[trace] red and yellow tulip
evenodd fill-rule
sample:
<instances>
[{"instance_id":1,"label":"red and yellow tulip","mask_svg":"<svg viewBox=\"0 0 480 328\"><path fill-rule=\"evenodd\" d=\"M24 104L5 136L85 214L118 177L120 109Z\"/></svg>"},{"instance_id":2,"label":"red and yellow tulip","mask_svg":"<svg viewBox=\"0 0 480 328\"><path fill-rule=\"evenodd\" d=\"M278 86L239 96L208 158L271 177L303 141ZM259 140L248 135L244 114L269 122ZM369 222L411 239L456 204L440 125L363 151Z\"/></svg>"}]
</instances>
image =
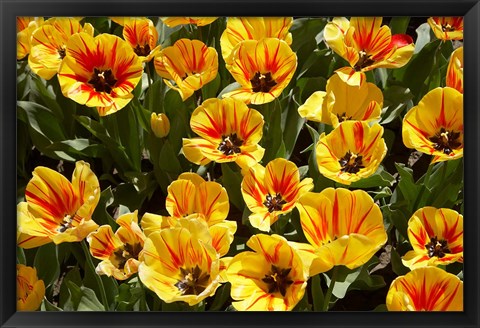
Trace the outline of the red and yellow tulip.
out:
<instances>
[{"instance_id":1,"label":"red and yellow tulip","mask_svg":"<svg viewBox=\"0 0 480 328\"><path fill-rule=\"evenodd\" d=\"M424 267L413 270L404 276L400 276L393 281L389 289L386 300L386 306L389 311L463 311L463 282L456 276L441 269L434 267Z\"/></svg>"},{"instance_id":2,"label":"red and yellow tulip","mask_svg":"<svg viewBox=\"0 0 480 328\"><path fill-rule=\"evenodd\" d=\"M365 191L361 190L352 191L341 188L336 189L328 188L319 193L308 193L299 199L297 205L300 215L301 226L309 243L313 246L313 252L317 258L312 264L310 274L314 275L318 273L328 271L335 266L344 265L351 269L357 268L367 262L387 241L387 236L383 222L383 217L379 207Z\"/></svg>"},{"instance_id":3,"label":"red and yellow tulip","mask_svg":"<svg viewBox=\"0 0 480 328\"><path fill-rule=\"evenodd\" d=\"M96 269L96 273L111 276L118 280L123 280L127 279L138 271L139 261L144 244L145 236L138 225L137 211L122 215L116 221L120 226L114 234L110 225L102 225L96 231L91 233L87 236L87 240L90 245L90 252L93 257L101 260Z\"/></svg>"},{"instance_id":4,"label":"red and yellow tulip","mask_svg":"<svg viewBox=\"0 0 480 328\"><path fill-rule=\"evenodd\" d=\"M160 17L163 23L169 27L174 27L179 25L192 24L198 26L203 26L208 25L214 22L219 17Z\"/></svg>"},{"instance_id":5,"label":"red and yellow tulip","mask_svg":"<svg viewBox=\"0 0 480 328\"><path fill-rule=\"evenodd\" d=\"M433 156L431 163L455 159L463 157L463 94L452 88L447 87L443 88L436 88L427 93L420 101L417 106L413 107L405 116L403 120L402 135L405 146Z\"/></svg>"},{"instance_id":6,"label":"red and yellow tulip","mask_svg":"<svg viewBox=\"0 0 480 328\"><path fill-rule=\"evenodd\" d=\"M31 43L31 36L34 31L43 24L45 18L41 17L17 17L16 21L17 29L17 60L20 60L24 58L30 53Z\"/></svg>"},{"instance_id":7,"label":"red and yellow tulip","mask_svg":"<svg viewBox=\"0 0 480 328\"><path fill-rule=\"evenodd\" d=\"M326 177L340 183L347 185L359 180L370 176L375 173L386 154L387 150L386 143L382 137L383 133L383 127L376 123L370 127L368 123L357 121L345 121L327 135L322 134L316 146L316 159L320 173Z\"/></svg>"},{"instance_id":8,"label":"red and yellow tulip","mask_svg":"<svg viewBox=\"0 0 480 328\"><path fill-rule=\"evenodd\" d=\"M383 101L383 95L380 89L374 83L365 82L358 86L352 86L343 81L336 73L327 80L326 92L320 91L314 92L298 109L300 116L310 120L325 123L337 127L341 122L350 120L371 122L380 118Z\"/></svg>"},{"instance_id":9,"label":"red and yellow tulip","mask_svg":"<svg viewBox=\"0 0 480 328\"><path fill-rule=\"evenodd\" d=\"M200 89L205 85L216 78L218 71L218 54L214 47L208 47L202 42L198 40L180 39L171 46L164 49L155 57L154 62L156 72L163 78L165 83L171 88L178 91L184 101L194 94L195 91Z\"/></svg>"},{"instance_id":10,"label":"red and yellow tulip","mask_svg":"<svg viewBox=\"0 0 480 328\"><path fill-rule=\"evenodd\" d=\"M450 58L447 70L446 82L446 86L453 88L463 94L463 46L453 51Z\"/></svg>"},{"instance_id":11,"label":"red and yellow tulip","mask_svg":"<svg viewBox=\"0 0 480 328\"><path fill-rule=\"evenodd\" d=\"M248 218L253 227L257 228L263 231L269 231L271 225L277 221L280 215L288 213L292 211L300 197L313 188L313 180L310 178L306 178L300 181L300 175L297 167L294 163L282 158L276 158L270 162L264 167L259 164L251 167L244 177L241 186L242 194L246 204L252 213Z\"/></svg>"},{"instance_id":12,"label":"red and yellow tulip","mask_svg":"<svg viewBox=\"0 0 480 328\"><path fill-rule=\"evenodd\" d=\"M146 18L129 18L124 21L123 36L126 41L133 49L135 53L141 58L143 62L148 62L157 54L160 49L160 45L157 46L158 38L158 33L152 21Z\"/></svg>"},{"instance_id":13,"label":"red and yellow tulip","mask_svg":"<svg viewBox=\"0 0 480 328\"><path fill-rule=\"evenodd\" d=\"M143 72L142 61L125 41L116 36L103 33L94 38L90 35L82 32L74 35L68 39L66 55L60 68L58 76L62 92L65 96L80 104L90 107L96 107L101 116L108 115L121 109L127 105L133 97L132 91L139 82Z\"/></svg>"},{"instance_id":14,"label":"red and yellow tulip","mask_svg":"<svg viewBox=\"0 0 480 328\"><path fill-rule=\"evenodd\" d=\"M449 40L463 40L463 17L430 17L427 21L434 33L437 38L444 41Z\"/></svg>"},{"instance_id":15,"label":"red and yellow tulip","mask_svg":"<svg viewBox=\"0 0 480 328\"><path fill-rule=\"evenodd\" d=\"M270 102L279 97L283 90L288 85L292 78L297 66L297 59L296 55L285 41L275 38L266 38L259 40L248 40L238 43L233 49L230 56L226 61L226 67L235 79L241 86L239 89L223 94L223 97L231 97L242 101L248 104L262 104Z\"/></svg>"},{"instance_id":16,"label":"red and yellow tulip","mask_svg":"<svg viewBox=\"0 0 480 328\"><path fill-rule=\"evenodd\" d=\"M193 132L200 136L201 138L183 139L183 153L188 160L199 165L204 165L212 161L219 163L231 162L235 162L242 167L248 167L258 162L262 159L265 150L257 144L262 139L263 129L263 116L257 111L248 107L240 101L231 98L223 99L210 98L204 101L200 106L196 108L191 117L190 124Z\"/></svg>"},{"instance_id":17,"label":"red and yellow tulip","mask_svg":"<svg viewBox=\"0 0 480 328\"><path fill-rule=\"evenodd\" d=\"M264 38L276 38L284 41L290 46L292 42L292 36L289 30L293 23L293 17L229 17L227 20L227 26L220 39L220 43L222 51L222 55L225 61L228 59L236 45L241 42L247 40L260 40Z\"/></svg>"},{"instance_id":18,"label":"red and yellow tulip","mask_svg":"<svg viewBox=\"0 0 480 328\"><path fill-rule=\"evenodd\" d=\"M35 268L29 267L18 263L16 267L17 271L16 279L17 283L17 311L33 311L37 310L40 306L44 297L45 293L45 285L43 280L39 280L37 276L37 272Z\"/></svg>"},{"instance_id":19,"label":"red and yellow tulip","mask_svg":"<svg viewBox=\"0 0 480 328\"><path fill-rule=\"evenodd\" d=\"M191 306L198 304L207 297L214 295L216 290L224 280L222 277L225 267L222 263L216 250L208 241L210 237L207 226L203 221L195 219L181 219L177 226L150 233L145 242L143 252L143 261L139 267L139 277L145 286L155 292L160 299L167 303L178 301L186 302Z\"/></svg>"},{"instance_id":20,"label":"red and yellow tulip","mask_svg":"<svg viewBox=\"0 0 480 328\"><path fill-rule=\"evenodd\" d=\"M235 300L232 304L237 311L291 311L303 297L309 276L309 263L302 260L300 256L288 243L286 239L278 235L270 235L258 234L253 236L248 240L247 244L253 251L247 251L237 254L231 261L227 270L227 278L231 285L231 297Z\"/></svg>"},{"instance_id":21,"label":"red and yellow tulip","mask_svg":"<svg viewBox=\"0 0 480 328\"><path fill-rule=\"evenodd\" d=\"M346 67L336 71L342 79L352 85L359 85L364 82L366 78L364 72L371 70L378 67L391 68L396 68L404 66L412 57L414 49L414 44L412 38L405 34L398 34L392 35L390 29L387 25L382 26L382 17L353 17L349 20L344 17L336 17L326 25L324 35L325 40L330 48L343 58L349 62L351 68Z\"/></svg>"},{"instance_id":22,"label":"red and yellow tulip","mask_svg":"<svg viewBox=\"0 0 480 328\"><path fill-rule=\"evenodd\" d=\"M413 249L405 254L402 260L403 264L412 270L419 267L428 266L446 265L458 261L463 262L463 216L457 212L453 210L445 208L437 209L433 207L425 207L416 211L410 219L408 223L408 236Z\"/></svg>"},{"instance_id":23,"label":"red and yellow tulip","mask_svg":"<svg viewBox=\"0 0 480 328\"><path fill-rule=\"evenodd\" d=\"M77 18L71 18L61 17L59 18L50 18L42 25L32 33L30 43L31 45L30 54L28 58L29 65L32 71L43 78L48 80L57 74L62 62L66 55L66 50L69 38L76 33L84 32L93 37L93 26L87 22L83 28Z\"/></svg>"},{"instance_id":24,"label":"red and yellow tulip","mask_svg":"<svg viewBox=\"0 0 480 328\"><path fill-rule=\"evenodd\" d=\"M26 186L25 195L27 206L20 203L18 213L27 217L18 219L19 231L26 235L39 237L36 242L44 242L46 236L56 244L64 242L75 242L83 240L89 233L97 229L98 225L92 220L92 215L100 197L100 189L98 179L92 171L88 163L79 160L72 175L72 182L68 181L63 175L46 167L36 167L33 173L33 177ZM19 243L19 247L34 247L31 239L25 238Z\"/></svg>"}]
</instances>

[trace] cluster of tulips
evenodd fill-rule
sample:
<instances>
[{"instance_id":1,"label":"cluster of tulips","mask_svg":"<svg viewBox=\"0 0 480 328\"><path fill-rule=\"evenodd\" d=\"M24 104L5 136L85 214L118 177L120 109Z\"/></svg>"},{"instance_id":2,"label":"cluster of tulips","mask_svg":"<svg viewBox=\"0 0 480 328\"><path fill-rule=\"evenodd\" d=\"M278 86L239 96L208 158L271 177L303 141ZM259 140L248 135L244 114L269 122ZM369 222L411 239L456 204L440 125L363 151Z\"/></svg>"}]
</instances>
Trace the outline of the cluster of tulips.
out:
<instances>
[{"instance_id":1,"label":"cluster of tulips","mask_svg":"<svg viewBox=\"0 0 480 328\"><path fill-rule=\"evenodd\" d=\"M17 310L60 309L66 303L52 297L66 280L61 271L47 283L38 277L45 277L29 258L36 250L54 243L58 255L63 244L71 244L71 255L61 259L78 261L77 289L67 284L67 294L89 289L81 284L87 270L94 270L94 300L105 310L122 310L119 299L127 287L138 286L144 293L137 299L141 310L167 310L173 302L183 309L254 311L330 310L341 297L337 289L343 272L369 271L379 255L401 238L384 213L387 199L395 206L393 194L381 194L381 189L360 184L380 176L386 170L381 166L391 147L384 132L385 86L371 77L405 67L418 52L411 35L395 33L377 17L310 19L325 22L314 40L334 61L333 72L303 98L292 95L301 85L302 53L295 46L295 29L303 20L295 18L137 17L115 17L102 19L21 17L17 18L17 64L56 101L75 105L75 117L89 132L89 139L108 150L93 152L92 141L65 156L59 147L51 158L74 164L70 181L60 170L34 164L17 206L17 243L20 254L17 266ZM463 38L463 19L454 17L430 17L427 22L440 55L445 44L456 40L456 49L448 55L445 75L438 77L438 86L430 89L400 115L402 146L430 158L418 198L411 201L400 264L404 272L390 283L383 303L389 311L463 311L463 276L447 265L463 264L463 218L460 207L436 207L421 199L426 185L448 173L447 163L463 160L463 47L458 45ZM116 203L116 213L106 208L113 203L101 199L119 185L118 178L136 187L128 190L132 199L149 187L139 185L144 177L153 191L134 208ZM137 135L139 125L141 149L131 163L138 161L137 174L129 176L128 161L117 155L129 146L122 142L115 152L109 148L116 135ZM312 134L311 157L305 164L292 156L302 130ZM26 124L33 125L25 104L29 95L18 99ZM141 205L156 197L157 210L150 211ZM167 108L167 98L176 98L179 108ZM134 120L120 125L120 115L134 115ZM293 116L296 131L288 131ZM115 286L111 296L106 283ZM39 110L50 111L47 102ZM459 200L460 189L452 201ZM30 136L35 149L35 135Z\"/></svg>"}]
</instances>

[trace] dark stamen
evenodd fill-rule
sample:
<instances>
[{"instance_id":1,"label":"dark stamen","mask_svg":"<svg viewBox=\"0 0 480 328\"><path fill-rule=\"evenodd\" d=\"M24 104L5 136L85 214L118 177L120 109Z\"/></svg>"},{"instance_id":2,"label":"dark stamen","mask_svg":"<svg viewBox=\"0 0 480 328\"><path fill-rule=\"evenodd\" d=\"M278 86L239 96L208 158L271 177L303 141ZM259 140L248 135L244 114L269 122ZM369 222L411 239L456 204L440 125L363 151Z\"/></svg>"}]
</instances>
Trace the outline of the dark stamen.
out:
<instances>
[{"instance_id":1,"label":"dark stamen","mask_svg":"<svg viewBox=\"0 0 480 328\"><path fill-rule=\"evenodd\" d=\"M175 285L180 291L182 295L198 295L205 290L209 283L210 275L207 273L202 273L201 269L196 264L195 268L185 269L180 267L181 274L183 278L176 283Z\"/></svg>"},{"instance_id":2,"label":"dark stamen","mask_svg":"<svg viewBox=\"0 0 480 328\"><path fill-rule=\"evenodd\" d=\"M61 59L63 59L66 55L66 49L62 47L63 48L59 48L57 51Z\"/></svg>"},{"instance_id":3,"label":"dark stamen","mask_svg":"<svg viewBox=\"0 0 480 328\"><path fill-rule=\"evenodd\" d=\"M277 84L273 79L270 72L263 74L259 72L256 72L254 76L250 81L252 86L252 91L255 92L268 92Z\"/></svg>"},{"instance_id":4,"label":"dark stamen","mask_svg":"<svg viewBox=\"0 0 480 328\"><path fill-rule=\"evenodd\" d=\"M337 117L339 121L339 123L344 122L342 121L352 120L352 116L348 116L347 117L346 112L341 113L343 114L337 114Z\"/></svg>"},{"instance_id":5,"label":"dark stamen","mask_svg":"<svg viewBox=\"0 0 480 328\"><path fill-rule=\"evenodd\" d=\"M58 232L62 233L66 231L68 229L73 227L73 220L76 214L73 215L65 214L63 219L62 222L57 229Z\"/></svg>"},{"instance_id":6,"label":"dark stamen","mask_svg":"<svg viewBox=\"0 0 480 328\"><path fill-rule=\"evenodd\" d=\"M94 89L98 92L102 92L111 93L111 92L117 81L114 77L112 71L108 69L104 71L94 68L94 72L91 79L87 82L93 85Z\"/></svg>"},{"instance_id":7,"label":"dark stamen","mask_svg":"<svg viewBox=\"0 0 480 328\"><path fill-rule=\"evenodd\" d=\"M121 270L123 270L126 263L128 259L133 258L138 259L138 256L142 248L140 244L138 243L137 243L133 245L129 244L125 244L121 247L117 249L113 252L113 258L112 260L113 264Z\"/></svg>"},{"instance_id":8,"label":"dark stamen","mask_svg":"<svg viewBox=\"0 0 480 328\"><path fill-rule=\"evenodd\" d=\"M454 27L447 23L448 24L442 25L441 24L442 28L442 31L445 32L451 32L455 31L455 27Z\"/></svg>"},{"instance_id":9,"label":"dark stamen","mask_svg":"<svg viewBox=\"0 0 480 328\"><path fill-rule=\"evenodd\" d=\"M450 249L448 247L448 242L445 240L438 240L436 235L435 237L432 237L430 243L426 244L425 247L428 251L428 255L431 259L431 257L435 256L439 258L443 258L447 253L451 253Z\"/></svg>"},{"instance_id":10,"label":"dark stamen","mask_svg":"<svg viewBox=\"0 0 480 328\"><path fill-rule=\"evenodd\" d=\"M342 168L341 169L342 172L351 173L358 173L360 169L365 168L365 167L362 162L362 157L363 156L354 154L349 151L345 154L345 156L340 159L339 162Z\"/></svg>"},{"instance_id":11,"label":"dark stamen","mask_svg":"<svg viewBox=\"0 0 480 328\"><path fill-rule=\"evenodd\" d=\"M234 133L227 136L222 136L223 141L222 141L217 149L224 153L226 155L232 155L236 153L241 153L241 151L240 147L242 146L243 142L242 140L238 138L236 133Z\"/></svg>"},{"instance_id":12,"label":"dark stamen","mask_svg":"<svg viewBox=\"0 0 480 328\"><path fill-rule=\"evenodd\" d=\"M279 268L274 265L271 265L271 271L261 280L266 283L268 288L268 293L272 293L279 292L284 297L285 297L287 289L294 281L290 279L289 274L292 268L282 269Z\"/></svg>"},{"instance_id":13,"label":"dark stamen","mask_svg":"<svg viewBox=\"0 0 480 328\"><path fill-rule=\"evenodd\" d=\"M148 56L150 54L151 50L149 45L147 44L146 44L143 46L138 45L134 48L134 52L139 56Z\"/></svg>"},{"instance_id":14,"label":"dark stamen","mask_svg":"<svg viewBox=\"0 0 480 328\"><path fill-rule=\"evenodd\" d=\"M366 50L365 52L364 50L359 52L359 59L357 63L355 64L354 69L357 71L361 71L361 69L367 67L371 65L375 62L371 57L371 55L367 55Z\"/></svg>"},{"instance_id":15,"label":"dark stamen","mask_svg":"<svg viewBox=\"0 0 480 328\"><path fill-rule=\"evenodd\" d=\"M275 193L277 194L273 197L269 194L266 195L266 199L264 203L262 204L267 207L269 212L271 213L274 211L280 211L284 207L282 206L288 202L284 200L283 199L280 193Z\"/></svg>"},{"instance_id":16,"label":"dark stamen","mask_svg":"<svg viewBox=\"0 0 480 328\"><path fill-rule=\"evenodd\" d=\"M433 143L433 148L438 151L442 151L448 155L461 146L462 144L459 139L460 139L460 132L448 131L442 127L438 133L434 136L428 139Z\"/></svg>"}]
</instances>

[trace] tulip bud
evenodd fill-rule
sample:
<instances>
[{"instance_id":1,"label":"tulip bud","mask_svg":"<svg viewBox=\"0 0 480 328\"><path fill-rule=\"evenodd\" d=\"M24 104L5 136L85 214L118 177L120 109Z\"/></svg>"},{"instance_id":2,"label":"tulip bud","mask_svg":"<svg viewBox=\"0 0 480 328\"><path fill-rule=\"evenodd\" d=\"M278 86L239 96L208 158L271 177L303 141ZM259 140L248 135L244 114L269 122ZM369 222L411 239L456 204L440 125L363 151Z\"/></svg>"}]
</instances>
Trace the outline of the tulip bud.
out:
<instances>
[{"instance_id":1,"label":"tulip bud","mask_svg":"<svg viewBox=\"0 0 480 328\"><path fill-rule=\"evenodd\" d=\"M152 113L151 116L151 127L156 137L161 138L167 136L170 130L170 123L168 117L163 113L155 114L157 113Z\"/></svg>"}]
</instances>

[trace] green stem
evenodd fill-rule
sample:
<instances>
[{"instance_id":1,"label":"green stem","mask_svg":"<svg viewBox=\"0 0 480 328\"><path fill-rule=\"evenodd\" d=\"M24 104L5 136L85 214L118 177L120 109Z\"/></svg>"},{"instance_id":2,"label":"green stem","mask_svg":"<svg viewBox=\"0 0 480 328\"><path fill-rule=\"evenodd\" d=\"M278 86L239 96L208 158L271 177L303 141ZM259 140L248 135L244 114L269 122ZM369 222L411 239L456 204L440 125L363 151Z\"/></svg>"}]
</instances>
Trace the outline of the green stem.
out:
<instances>
[{"instance_id":1,"label":"green stem","mask_svg":"<svg viewBox=\"0 0 480 328\"><path fill-rule=\"evenodd\" d=\"M334 286L336 281L337 271L338 273L338 268L336 265L333 269L330 284L324 298L323 309L322 309L325 313L327 310L328 312L330 299L332 295Z\"/></svg>"},{"instance_id":2,"label":"green stem","mask_svg":"<svg viewBox=\"0 0 480 328\"><path fill-rule=\"evenodd\" d=\"M92 257L89 251L87 244L85 240L84 239L81 243L83 251L84 251L86 259L87 264L90 268L92 271L94 275L100 290L101 297L103 305L104 305L105 311L109 311L109 307L103 282L101 278L95 271L95 267L93 262Z\"/></svg>"},{"instance_id":3,"label":"green stem","mask_svg":"<svg viewBox=\"0 0 480 328\"><path fill-rule=\"evenodd\" d=\"M313 310L316 311L321 311L324 303L324 296L321 287L320 275L317 274L311 278L311 290L313 301Z\"/></svg>"},{"instance_id":4,"label":"green stem","mask_svg":"<svg viewBox=\"0 0 480 328\"><path fill-rule=\"evenodd\" d=\"M151 86L151 79L150 81L151 75L150 62L146 62L145 65L147 77L148 84L149 90Z\"/></svg>"},{"instance_id":5,"label":"green stem","mask_svg":"<svg viewBox=\"0 0 480 328\"><path fill-rule=\"evenodd\" d=\"M412 211L413 212L417 210L420 204L423 197L423 192L424 194L425 190L430 178L434 164L430 164L428 167L426 174L425 172L425 177L420 190L416 198Z\"/></svg>"},{"instance_id":6,"label":"green stem","mask_svg":"<svg viewBox=\"0 0 480 328\"><path fill-rule=\"evenodd\" d=\"M140 305L139 307L140 311L148 311L146 300L146 290L144 285L141 281L139 277L138 280L138 281L141 287L142 293L142 295L140 301Z\"/></svg>"}]
</instances>

